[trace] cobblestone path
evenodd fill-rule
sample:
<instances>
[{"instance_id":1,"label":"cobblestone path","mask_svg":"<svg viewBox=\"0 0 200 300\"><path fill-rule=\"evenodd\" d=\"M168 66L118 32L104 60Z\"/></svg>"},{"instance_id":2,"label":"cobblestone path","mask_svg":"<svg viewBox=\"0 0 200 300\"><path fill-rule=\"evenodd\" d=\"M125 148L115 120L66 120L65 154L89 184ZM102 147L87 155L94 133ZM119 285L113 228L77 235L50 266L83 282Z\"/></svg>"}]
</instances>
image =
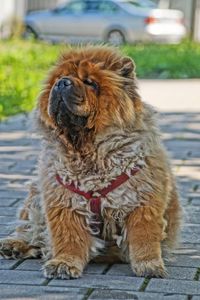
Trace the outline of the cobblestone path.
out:
<instances>
[{"instance_id":1,"label":"cobblestone path","mask_svg":"<svg viewBox=\"0 0 200 300\"><path fill-rule=\"evenodd\" d=\"M17 261L0 259L0 299L47 299L84 300L89 299L98 300L102 299L109 300L113 299L156 300L164 299L169 300L196 300L200 298L200 189L200 114L196 113L168 113L160 115L160 123L163 134L163 140L170 153L174 171L177 177L184 213L184 223L182 227L182 245L174 252L175 260L166 263L169 275L166 279L149 279L134 277L128 265L123 264L105 265L90 264L85 271L83 278L75 280L46 280L43 276L41 270L41 262L37 260L21 260ZM36 174L36 163L40 145L39 139L34 135L28 134L29 122L29 117L20 115L0 124L0 238L10 234L10 225L15 219L17 208L27 193L26 183Z\"/></svg>"}]
</instances>

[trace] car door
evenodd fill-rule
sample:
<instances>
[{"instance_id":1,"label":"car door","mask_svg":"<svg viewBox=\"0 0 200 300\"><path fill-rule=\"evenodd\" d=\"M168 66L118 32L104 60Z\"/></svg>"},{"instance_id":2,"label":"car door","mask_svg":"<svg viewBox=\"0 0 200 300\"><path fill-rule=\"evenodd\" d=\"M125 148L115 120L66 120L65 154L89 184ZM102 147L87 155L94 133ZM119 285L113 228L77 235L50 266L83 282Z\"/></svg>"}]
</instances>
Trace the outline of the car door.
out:
<instances>
[{"instance_id":1,"label":"car door","mask_svg":"<svg viewBox=\"0 0 200 300\"><path fill-rule=\"evenodd\" d=\"M111 1L102 1L95 0L91 1L85 1L86 6L85 9L84 13L78 21L77 25L77 29L78 27L81 34L81 36L88 40L94 41L99 40L103 40L105 37L105 33L107 28L111 26L111 24L119 23L119 16L124 13L120 9L118 5L117 5Z\"/></svg>"}]
</instances>

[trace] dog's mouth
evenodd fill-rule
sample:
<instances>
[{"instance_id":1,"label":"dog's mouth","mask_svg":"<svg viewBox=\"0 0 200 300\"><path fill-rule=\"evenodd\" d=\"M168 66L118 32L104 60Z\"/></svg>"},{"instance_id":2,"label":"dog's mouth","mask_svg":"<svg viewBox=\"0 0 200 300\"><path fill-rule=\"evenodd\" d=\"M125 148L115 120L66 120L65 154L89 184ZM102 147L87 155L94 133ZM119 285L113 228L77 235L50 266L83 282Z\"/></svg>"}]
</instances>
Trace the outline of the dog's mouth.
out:
<instances>
[{"instance_id":1,"label":"dog's mouth","mask_svg":"<svg viewBox=\"0 0 200 300\"><path fill-rule=\"evenodd\" d=\"M62 100L58 103L57 110L55 111L54 118L55 123L56 121L57 126L61 128L65 127L69 128L70 126L74 126L82 128L86 126L87 124L88 116L81 115L77 114L77 110L70 107L68 107Z\"/></svg>"},{"instance_id":2,"label":"dog's mouth","mask_svg":"<svg viewBox=\"0 0 200 300\"><path fill-rule=\"evenodd\" d=\"M88 139L90 139L90 135L92 131L92 129L88 129L87 127L88 117L77 115L73 113L66 107L65 103L61 100L58 105L58 109L56 113L54 114L54 118L56 126L58 127L60 132L58 133L63 136L72 144L75 149L80 151Z\"/></svg>"}]
</instances>

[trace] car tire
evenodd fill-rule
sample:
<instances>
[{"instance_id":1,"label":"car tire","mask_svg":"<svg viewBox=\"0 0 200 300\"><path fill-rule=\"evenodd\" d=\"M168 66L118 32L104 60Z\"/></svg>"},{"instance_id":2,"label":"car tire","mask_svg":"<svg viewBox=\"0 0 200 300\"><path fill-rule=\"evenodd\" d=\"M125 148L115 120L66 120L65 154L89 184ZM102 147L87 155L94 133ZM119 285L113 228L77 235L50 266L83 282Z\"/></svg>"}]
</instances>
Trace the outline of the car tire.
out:
<instances>
[{"instance_id":1,"label":"car tire","mask_svg":"<svg viewBox=\"0 0 200 300\"><path fill-rule=\"evenodd\" d=\"M117 46L123 45L125 42L125 37L123 33L121 31L117 30L114 30L110 31L107 35L106 43L107 41L110 44Z\"/></svg>"},{"instance_id":2,"label":"car tire","mask_svg":"<svg viewBox=\"0 0 200 300\"><path fill-rule=\"evenodd\" d=\"M29 26L26 26L23 33L23 38L27 40L31 40L39 38L38 37L37 33Z\"/></svg>"}]
</instances>

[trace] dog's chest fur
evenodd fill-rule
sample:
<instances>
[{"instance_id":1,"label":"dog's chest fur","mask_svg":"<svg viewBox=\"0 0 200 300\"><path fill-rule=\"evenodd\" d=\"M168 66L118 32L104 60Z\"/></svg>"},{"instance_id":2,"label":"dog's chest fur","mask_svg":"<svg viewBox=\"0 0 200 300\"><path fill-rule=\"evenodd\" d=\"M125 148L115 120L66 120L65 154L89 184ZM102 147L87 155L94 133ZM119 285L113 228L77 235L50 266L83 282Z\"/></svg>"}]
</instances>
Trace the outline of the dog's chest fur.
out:
<instances>
[{"instance_id":1,"label":"dog's chest fur","mask_svg":"<svg viewBox=\"0 0 200 300\"><path fill-rule=\"evenodd\" d=\"M129 175L131 170L135 166L141 166L141 173L145 167L145 158L148 154L148 140L145 136L143 139L139 133L127 134L117 132L102 138L97 139L92 150L83 158L78 151L76 152L72 149L67 150L58 143L53 146L49 144L45 144L42 159L42 164L44 169L44 162L48 171L49 183L51 181L57 195L63 194L59 201L62 201L63 205L76 210L76 212L85 215L88 226L92 231L91 226L93 216L90 207L89 201L82 196L76 193L70 192L58 183L55 178L57 173L61 177L63 182L69 184L72 182L83 191L98 191L109 185L111 181L124 172ZM101 212L103 224L102 235L102 239L115 240L120 244L123 233L124 219L133 209L139 205L139 189L144 187L138 187L137 180L138 174L128 180L122 185L108 193L105 197L101 198ZM147 188L151 189L151 185Z\"/></svg>"}]
</instances>

